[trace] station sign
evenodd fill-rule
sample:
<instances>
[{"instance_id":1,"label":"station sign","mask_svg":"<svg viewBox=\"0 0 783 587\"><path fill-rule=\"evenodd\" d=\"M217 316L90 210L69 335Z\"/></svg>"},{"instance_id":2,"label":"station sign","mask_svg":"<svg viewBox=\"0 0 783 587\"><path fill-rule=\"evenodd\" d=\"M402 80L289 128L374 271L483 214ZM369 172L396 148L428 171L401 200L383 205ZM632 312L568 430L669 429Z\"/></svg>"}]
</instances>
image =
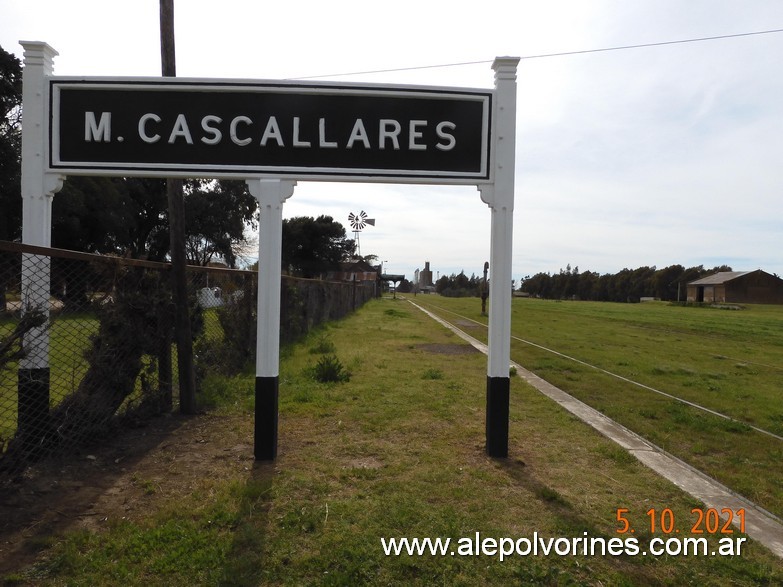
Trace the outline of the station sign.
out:
<instances>
[{"instance_id":1,"label":"station sign","mask_svg":"<svg viewBox=\"0 0 783 587\"><path fill-rule=\"evenodd\" d=\"M390 86L182 79L49 78L50 123L48 169L65 174L125 175L172 177L265 177L338 181L380 181L473 184L490 181L492 91L412 86Z\"/></svg>"}]
</instances>

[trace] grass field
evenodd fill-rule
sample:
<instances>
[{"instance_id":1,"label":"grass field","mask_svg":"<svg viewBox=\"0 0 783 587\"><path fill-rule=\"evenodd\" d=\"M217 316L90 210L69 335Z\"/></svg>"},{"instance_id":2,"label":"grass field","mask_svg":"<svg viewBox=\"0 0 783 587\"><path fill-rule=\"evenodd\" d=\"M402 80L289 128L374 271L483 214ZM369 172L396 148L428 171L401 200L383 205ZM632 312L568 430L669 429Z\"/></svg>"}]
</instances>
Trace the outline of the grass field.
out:
<instances>
[{"instance_id":1,"label":"grass field","mask_svg":"<svg viewBox=\"0 0 783 587\"><path fill-rule=\"evenodd\" d=\"M755 305L742 310L723 310L669 305L665 303L623 304L514 299L512 317L512 359L779 516L783 516L783 440L761 433L752 427L783 437L783 398L780 381L783 376L783 307ZM478 300L417 297L415 301L434 309L452 322L461 320L454 313L483 323ZM733 418L723 419L603 372L612 373ZM471 334L486 338L486 329L473 327ZM539 347L557 351L582 363L560 356Z\"/></svg>"},{"instance_id":2,"label":"grass field","mask_svg":"<svg viewBox=\"0 0 783 587\"><path fill-rule=\"evenodd\" d=\"M229 379L213 376L205 380L202 399L215 406L199 425L198 442L187 445L191 451L210 450L201 475L184 484L179 477L196 469L187 452L160 451L154 459L164 473L155 477L143 471L144 459L126 472L129 487L122 515L107 514L100 526L77 527L45 543L36 564L5 579L11 583L45 585L427 585L777 585L783 582L783 563L761 546L749 541L740 556L511 556L502 562L494 555L384 555L380 538L400 537L487 538L532 538L534 532L545 538L619 537L617 510L624 507L642 545L660 533L652 534L645 511L670 508L685 534L692 523L691 509L702 506L517 378L512 379L510 458L488 459L484 450L486 358L403 300L385 299L371 302L344 321L326 326L284 352L280 372L280 454L275 464L254 464L250 455L228 459L238 442L251 443L254 376L250 373ZM572 334L570 351L601 346L602 307L551 304L554 314L537 314L539 306L515 303L515 331L522 317L530 325L536 316L574 326L583 310L588 326L561 329ZM351 376L348 382L326 384L315 381L311 374L323 352L332 351ZM564 381L584 382L589 375L578 368L546 363L546 355L531 355L520 362L538 361ZM661 338L676 320L659 331L660 322L641 315L631 328L642 341L648 329ZM650 368L666 368L671 360L647 358ZM632 371L633 358L615 357ZM536 331L547 336L553 328L537 325ZM613 320L624 325L624 307ZM172 444L188 443L183 431ZM467 306L453 308L467 315Z\"/></svg>"}]
</instances>

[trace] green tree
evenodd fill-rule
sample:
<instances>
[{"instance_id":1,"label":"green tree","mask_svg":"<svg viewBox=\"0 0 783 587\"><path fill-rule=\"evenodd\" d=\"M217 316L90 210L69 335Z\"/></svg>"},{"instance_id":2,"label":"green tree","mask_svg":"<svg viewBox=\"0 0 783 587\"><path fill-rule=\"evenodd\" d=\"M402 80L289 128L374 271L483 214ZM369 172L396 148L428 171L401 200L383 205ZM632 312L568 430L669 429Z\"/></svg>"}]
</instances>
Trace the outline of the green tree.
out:
<instances>
[{"instance_id":1,"label":"green tree","mask_svg":"<svg viewBox=\"0 0 783 587\"><path fill-rule=\"evenodd\" d=\"M108 253L164 261L169 253L168 208L165 181L156 179L85 177L68 177L53 203L52 242L55 247L98 253ZM237 249L244 244L246 226L253 227L257 203L241 181L206 181L194 180L187 183L185 206L186 240L189 263L205 265L216 256L222 257L229 266L235 266Z\"/></svg>"},{"instance_id":2,"label":"green tree","mask_svg":"<svg viewBox=\"0 0 783 587\"><path fill-rule=\"evenodd\" d=\"M584 271L578 277L577 295L580 300L589 300L596 299L598 283L599 281L599 274L594 272Z\"/></svg>"},{"instance_id":3,"label":"green tree","mask_svg":"<svg viewBox=\"0 0 783 587\"><path fill-rule=\"evenodd\" d=\"M655 292L655 296L663 300L667 300L672 301L677 299L679 285L680 297L684 298L686 288L682 280L685 269L682 265L676 264L657 270L653 278L653 284Z\"/></svg>"},{"instance_id":4,"label":"green tree","mask_svg":"<svg viewBox=\"0 0 783 587\"><path fill-rule=\"evenodd\" d=\"M552 278L548 273L540 272L532 276L527 276L521 281L520 290L525 292L534 297L549 298L552 287Z\"/></svg>"},{"instance_id":5,"label":"green tree","mask_svg":"<svg viewBox=\"0 0 783 587\"><path fill-rule=\"evenodd\" d=\"M196 181L189 184L185 202L186 246L188 262L205 266L216 257L221 257L231 268L236 266L238 249L246 242L246 228L256 228L255 215L257 208L257 201L249 192L244 181Z\"/></svg>"},{"instance_id":6,"label":"green tree","mask_svg":"<svg viewBox=\"0 0 783 587\"><path fill-rule=\"evenodd\" d=\"M20 61L13 55L0 48L0 211L0 240L14 240L20 238L22 209L21 188L21 114L22 92L22 69ZM5 296L8 281L15 270L7 264L0 273L0 315L4 314L6 309Z\"/></svg>"},{"instance_id":7,"label":"green tree","mask_svg":"<svg viewBox=\"0 0 783 587\"><path fill-rule=\"evenodd\" d=\"M170 248L166 180L138 178L74 177L68 179L53 201L52 242L54 247L101 254L112 254L165 262ZM205 265L218 254L230 266L236 266L236 249L242 245L246 225L252 225L257 203L247 191L243 182L211 182L191 181L188 186L185 202L187 257L189 263ZM56 259L52 267L55 292L66 302L84 303L90 276L76 260Z\"/></svg>"},{"instance_id":8,"label":"green tree","mask_svg":"<svg viewBox=\"0 0 783 587\"><path fill-rule=\"evenodd\" d=\"M436 293L441 294L450 286L450 280L448 276L444 275L438 279L435 284L435 289Z\"/></svg>"},{"instance_id":9,"label":"green tree","mask_svg":"<svg viewBox=\"0 0 783 587\"><path fill-rule=\"evenodd\" d=\"M402 279L399 283L396 290L401 293L409 293L413 291L413 285L410 281L406 279Z\"/></svg>"},{"instance_id":10,"label":"green tree","mask_svg":"<svg viewBox=\"0 0 783 587\"><path fill-rule=\"evenodd\" d=\"M168 241L165 190L165 183L159 180L71 176L64 184L63 188L54 198L52 208L52 242L55 247L95 253L108 253L155 260L163 260L168 252Z\"/></svg>"},{"instance_id":11,"label":"green tree","mask_svg":"<svg viewBox=\"0 0 783 587\"><path fill-rule=\"evenodd\" d=\"M282 231L282 269L292 274L303 277L312 278L338 268L341 261L346 261L355 254L355 242L347 238L345 228L330 216L322 215L316 218L308 217L295 217L283 220Z\"/></svg>"},{"instance_id":12,"label":"green tree","mask_svg":"<svg viewBox=\"0 0 783 587\"><path fill-rule=\"evenodd\" d=\"M471 282L469 278L465 274L463 269L454 279L454 287L458 289L465 290L469 289L471 286Z\"/></svg>"},{"instance_id":13,"label":"green tree","mask_svg":"<svg viewBox=\"0 0 783 587\"><path fill-rule=\"evenodd\" d=\"M0 216L0 240L15 240L21 235L21 212L22 208L21 191L21 117L22 91L22 66L18 58L0 48L0 208L3 212Z\"/></svg>"}]
</instances>

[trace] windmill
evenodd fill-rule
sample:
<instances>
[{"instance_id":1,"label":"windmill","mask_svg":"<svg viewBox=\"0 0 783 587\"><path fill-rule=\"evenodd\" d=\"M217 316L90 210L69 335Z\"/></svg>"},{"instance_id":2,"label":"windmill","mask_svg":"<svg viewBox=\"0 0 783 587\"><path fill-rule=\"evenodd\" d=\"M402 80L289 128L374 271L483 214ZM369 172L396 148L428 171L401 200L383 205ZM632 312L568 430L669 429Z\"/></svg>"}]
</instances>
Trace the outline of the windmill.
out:
<instances>
[{"instance_id":1,"label":"windmill","mask_svg":"<svg viewBox=\"0 0 783 587\"><path fill-rule=\"evenodd\" d=\"M362 210L359 214L349 213L348 219L353 230L357 256L361 256L359 234L367 225L375 226L375 219L367 218L366 212Z\"/></svg>"}]
</instances>

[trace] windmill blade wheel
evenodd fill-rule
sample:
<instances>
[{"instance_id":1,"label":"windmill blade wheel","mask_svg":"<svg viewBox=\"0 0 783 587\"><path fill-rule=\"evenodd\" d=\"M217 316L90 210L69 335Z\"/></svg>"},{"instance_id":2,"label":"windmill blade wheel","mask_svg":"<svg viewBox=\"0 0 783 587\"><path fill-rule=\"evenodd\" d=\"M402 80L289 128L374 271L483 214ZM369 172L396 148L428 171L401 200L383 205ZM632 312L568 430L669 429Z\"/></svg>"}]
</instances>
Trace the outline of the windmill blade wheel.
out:
<instances>
[{"instance_id":1,"label":"windmill blade wheel","mask_svg":"<svg viewBox=\"0 0 783 587\"><path fill-rule=\"evenodd\" d=\"M359 231L363 229L366 225L364 221L366 214L363 210L359 215L353 213L349 213L348 219L354 231Z\"/></svg>"}]
</instances>

